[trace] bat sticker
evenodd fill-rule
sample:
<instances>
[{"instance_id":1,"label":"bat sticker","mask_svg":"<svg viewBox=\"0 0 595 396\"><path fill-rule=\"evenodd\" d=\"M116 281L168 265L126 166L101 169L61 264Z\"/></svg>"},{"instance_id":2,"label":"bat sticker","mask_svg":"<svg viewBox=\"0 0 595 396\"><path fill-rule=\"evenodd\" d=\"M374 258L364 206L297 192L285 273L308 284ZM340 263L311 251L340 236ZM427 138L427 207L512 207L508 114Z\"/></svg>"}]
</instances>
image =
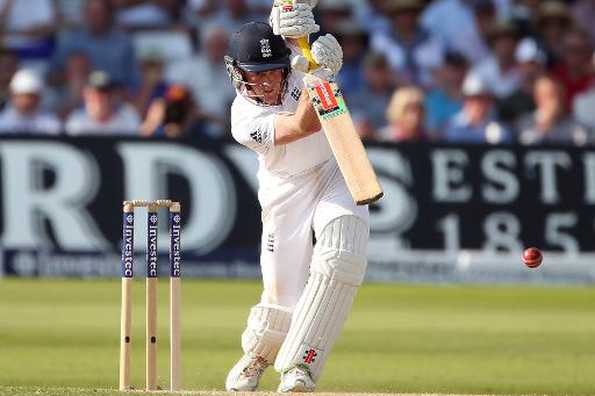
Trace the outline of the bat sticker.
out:
<instances>
[{"instance_id":1,"label":"bat sticker","mask_svg":"<svg viewBox=\"0 0 595 396\"><path fill-rule=\"evenodd\" d=\"M308 90L313 102L315 109L323 120L328 120L343 114L347 113L347 109L341 91L335 83L324 82L312 86L308 86Z\"/></svg>"}]
</instances>

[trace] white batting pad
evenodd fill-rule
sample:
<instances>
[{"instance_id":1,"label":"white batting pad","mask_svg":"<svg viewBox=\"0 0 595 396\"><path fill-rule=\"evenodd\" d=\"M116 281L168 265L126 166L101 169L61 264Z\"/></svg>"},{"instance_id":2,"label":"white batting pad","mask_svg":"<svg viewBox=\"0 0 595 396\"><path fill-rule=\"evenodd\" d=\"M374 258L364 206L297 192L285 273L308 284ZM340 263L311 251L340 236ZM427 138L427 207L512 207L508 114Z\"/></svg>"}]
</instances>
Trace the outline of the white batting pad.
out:
<instances>
[{"instance_id":1,"label":"white batting pad","mask_svg":"<svg viewBox=\"0 0 595 396\"><path fill-rule=\"evenodd\" d=\"M315 246L308 282L297 304L288 334L275 362L275 369L282 373L298 365L308 368L314 381L318 378L331 349L339 334L349 313L357 290L363 281L367 264L366 251L369 231L366 222L355 216L343 216L334 220L325 227Z\"/></svg>"},{"instance_id":2,"label":"white batting pad","mask_svg":"<svg viewBox=\"0 0 595 396\"><path fill-rule=\"evenodd\" d=\"M280 347L284 340L290 326L291 318L291 310L285 307L269 304L260 304L252 307L247 322L247 326L242 335L242 348L245 353L259 356L263 358L272 365Z\"/></svg>"}]
</instances>

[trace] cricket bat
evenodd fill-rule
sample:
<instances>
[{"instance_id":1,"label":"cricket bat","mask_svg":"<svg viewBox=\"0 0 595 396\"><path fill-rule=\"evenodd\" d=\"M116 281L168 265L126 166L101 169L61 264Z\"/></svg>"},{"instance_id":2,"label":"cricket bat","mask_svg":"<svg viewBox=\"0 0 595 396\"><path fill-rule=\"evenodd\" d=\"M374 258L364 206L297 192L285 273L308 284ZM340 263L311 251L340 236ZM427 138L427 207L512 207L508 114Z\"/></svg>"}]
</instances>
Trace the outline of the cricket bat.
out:
<instances>
[{"instance_id":1,"label":"cricket bat","mask_svg":"<svg viewBox=\"0 0 595 396\"><path fill-rule=\"evenodd\" d=\"M362 142L356 130L340 89L335 82L328 82L308 73L303 79L313 106L315 110L338 165L354 201L358 205L366 205L374 202L382 198L384 194L374 170L369 160ZM310 50L310 46L307 37L298 38L298 44L304 56L308 60L310 72L319 67L313 59ZM292 8L295 0L283 0L283 7Z\"/></svg>"}]
</instances>

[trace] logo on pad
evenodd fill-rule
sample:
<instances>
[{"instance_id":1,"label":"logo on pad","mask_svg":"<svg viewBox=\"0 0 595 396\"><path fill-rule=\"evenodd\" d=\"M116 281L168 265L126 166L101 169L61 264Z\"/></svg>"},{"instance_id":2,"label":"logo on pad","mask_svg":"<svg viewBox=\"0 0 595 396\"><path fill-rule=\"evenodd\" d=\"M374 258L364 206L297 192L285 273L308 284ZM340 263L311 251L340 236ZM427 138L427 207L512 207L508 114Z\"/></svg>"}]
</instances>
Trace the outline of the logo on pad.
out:
<instances>
[{"instance_id":1,"label":"logo on pad","mask_svg":"<svg viewBox=\"0 0 595 396\"><path fill-rule=\"evenodd\" d=\"M317 355L317 353L314 349L310 349L306 351L303 357L303 359L304 363L309 364L313 363L314 362Z\"/></svg>"}]
</instances>

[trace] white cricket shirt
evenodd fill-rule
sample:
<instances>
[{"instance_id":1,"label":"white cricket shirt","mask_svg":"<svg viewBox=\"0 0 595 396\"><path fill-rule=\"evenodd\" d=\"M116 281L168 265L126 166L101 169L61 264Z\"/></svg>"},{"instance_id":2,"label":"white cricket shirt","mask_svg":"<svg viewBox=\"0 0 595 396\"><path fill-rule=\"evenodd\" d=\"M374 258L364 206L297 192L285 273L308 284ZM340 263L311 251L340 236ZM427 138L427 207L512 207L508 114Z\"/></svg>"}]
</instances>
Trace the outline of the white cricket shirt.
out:
<instances>
[{"instance_id":1,"label":"white cricket shirt","mask_svg":"<svg viewBox=\"0 0 595 396\"><path fill-rule=\"evenodd\" d=\"M232 105L231 112L232 135L237 142L253 150L258 154L259 166L258 178L261 187L270 183L274 180L276 184L281 179L290 179L296 176L305 174L319 165L329 160L332 156L331 149L323 132L319 131L309 136L285 145L275 145L274 119L278 113L294 113L297 108L301 92L304 87L303 78L303 73L292 71L288 79L288 88L280 106L262 106L252 103L241 95L237 95Z\"/></svg>"}]
</instances>

